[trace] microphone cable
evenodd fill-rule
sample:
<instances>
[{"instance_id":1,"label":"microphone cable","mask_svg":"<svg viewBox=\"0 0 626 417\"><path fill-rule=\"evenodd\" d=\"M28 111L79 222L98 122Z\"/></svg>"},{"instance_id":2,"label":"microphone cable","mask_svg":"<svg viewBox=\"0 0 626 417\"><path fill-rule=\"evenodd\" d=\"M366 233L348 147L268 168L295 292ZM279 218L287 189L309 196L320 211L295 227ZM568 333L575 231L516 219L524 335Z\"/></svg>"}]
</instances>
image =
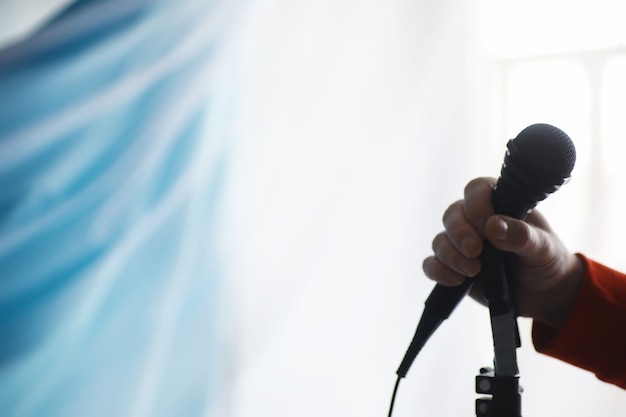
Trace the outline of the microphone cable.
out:
<instances>
[{"instance_id":1,"label":"microphone cable","mask_svg":"<svg viewBox=\"0 0 626 417\"><path fill-rule=\"evenodd\" d=\"M400 382L402 377L398 375L395 383L389 409L388 416L389 417L393 416L392 415L393 410L396 396Z\"/></svg>"}]
</instances>

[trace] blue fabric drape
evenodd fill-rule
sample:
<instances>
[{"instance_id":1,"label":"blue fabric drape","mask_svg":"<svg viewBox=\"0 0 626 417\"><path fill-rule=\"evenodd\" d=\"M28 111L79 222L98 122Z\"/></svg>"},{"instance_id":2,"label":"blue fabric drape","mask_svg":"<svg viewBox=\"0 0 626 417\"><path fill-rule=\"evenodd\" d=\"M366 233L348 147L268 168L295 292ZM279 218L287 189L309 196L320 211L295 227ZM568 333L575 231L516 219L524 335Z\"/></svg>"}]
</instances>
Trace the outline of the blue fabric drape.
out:
<instances>
[{"instance_id":1,"label":"blue fabric drape","mask_svg":"<svg viewBox=\"0 0 626 417\"><path fill-rule=\"evenodd\" d=\"M220 192L227 166L227 86L217 58L232 13L212 1L147 1L87 0L74 3L34 35L0 52L0 408L2 416L205 416L218 395L216 380L221 359L218 304L221 274L218 256Z\"/></svg>"}]
</instances>

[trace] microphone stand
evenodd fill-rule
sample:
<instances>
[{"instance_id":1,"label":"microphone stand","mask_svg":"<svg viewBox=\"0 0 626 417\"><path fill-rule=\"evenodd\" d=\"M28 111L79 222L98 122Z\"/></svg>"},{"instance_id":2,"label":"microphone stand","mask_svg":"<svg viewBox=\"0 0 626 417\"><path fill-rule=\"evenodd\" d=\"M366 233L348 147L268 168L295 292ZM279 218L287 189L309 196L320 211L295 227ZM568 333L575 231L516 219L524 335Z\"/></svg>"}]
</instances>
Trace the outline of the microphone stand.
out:
<instances>
[{"instance_id":1,"label":"microphone stand","mask_svg":"<svg viewBox=\"0 0 626 417\"><path fill-rule=\"evenodd\" d=\"M494 368L481 368L476 378L476 393L490 395L476 399L476 416L483 417L521 417L521 397L522 389L519 384L519 373L517 362L516 349L521 346L514 305L512 286L506 270L504 260L505 254L494 247L486 240L482 260L483 269L477 278L480 284L490 312L494 349Z\"/></svg>"}]
</instances>

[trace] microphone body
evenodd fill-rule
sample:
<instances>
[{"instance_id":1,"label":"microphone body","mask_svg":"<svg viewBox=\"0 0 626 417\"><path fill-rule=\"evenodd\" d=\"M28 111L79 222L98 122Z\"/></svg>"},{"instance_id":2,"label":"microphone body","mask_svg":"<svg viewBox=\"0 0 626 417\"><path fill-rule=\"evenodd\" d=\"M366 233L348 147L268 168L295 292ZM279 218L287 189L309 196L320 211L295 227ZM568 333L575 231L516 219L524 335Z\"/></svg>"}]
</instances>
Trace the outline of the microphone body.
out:
<instances>
[{"instance_id":1,"label":"microphone body","mask_svg":"<svg viewBox=\"0 0 626 417\"><path fill-rule=\"evenodd\" d=\"M509 141L498 181L492 192L492 203L495 213L523 220L529 211L550 194L558 189L569 177L576 158L575 148L570 138L558 128L545 124L535 124L524 129L516 138ZM467 295L475 281L475 278L468 278L460 285L452 287L437 284L425 302L425 307L416 331L407 351L396 373L400 379L405 377L416 356L430 337L445 319L451 314L462 299ZM481 261L485 262L484 255L481 255Z\"/></svg>"}]
</instances>

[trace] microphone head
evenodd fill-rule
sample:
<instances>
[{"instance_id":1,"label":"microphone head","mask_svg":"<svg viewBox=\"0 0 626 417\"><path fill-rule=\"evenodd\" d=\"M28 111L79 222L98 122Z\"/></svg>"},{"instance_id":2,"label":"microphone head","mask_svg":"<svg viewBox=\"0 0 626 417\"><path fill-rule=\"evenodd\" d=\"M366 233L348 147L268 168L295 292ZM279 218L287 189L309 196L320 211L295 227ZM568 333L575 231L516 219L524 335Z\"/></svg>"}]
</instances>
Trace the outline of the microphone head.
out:
<instances>
[{"instance_id":1,"label":"microphone head","mask_svg":"<svg viewBox=\"0 0 626 417\"><path fill-rule=\"evenodd\" d=\"M576 160L576 152L573 142L565 132L549 124L534 124L522 130L514 140L514 148L509 147L512 158L526 171L533 174L541 183L559 185L563 184L564 180L570 177Z\"/></svg>"},{"instance_id":2,"label":"microphone head","mask_svg":"<svg viewBox=\"0 0 626 417\"><path fill-rule=\"evenodd\" d=\"M574 144L566 133L556 127L546 124L534 124L521 131L516 138L509 141L497 186L494 190L492 201L496 213L503 214L522 219L540 201L544 199L551 193L559 189L569 178L575 164L576 154Z\"/></svg>"}]
</instances>

